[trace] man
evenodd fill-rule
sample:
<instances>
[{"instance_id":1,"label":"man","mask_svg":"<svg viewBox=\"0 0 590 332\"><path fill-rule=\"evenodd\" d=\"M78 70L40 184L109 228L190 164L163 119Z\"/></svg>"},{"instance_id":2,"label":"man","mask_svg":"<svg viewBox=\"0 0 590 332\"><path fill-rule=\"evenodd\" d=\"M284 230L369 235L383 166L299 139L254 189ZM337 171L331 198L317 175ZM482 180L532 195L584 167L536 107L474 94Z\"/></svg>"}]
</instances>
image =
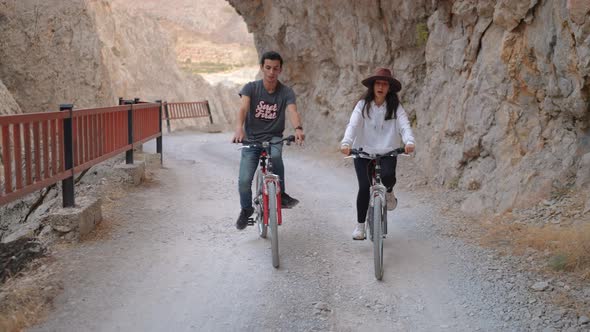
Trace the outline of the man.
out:
<instances>
[{"instance_id":1,"label":"man","mask_svg":"<svg viewBox=\"0 0 590 332\"><path fill-rule=\"evenodd\" d=\"M237 120L233 142L238 143L244 141L266 141L277 142L282 138L285 127L285 118L288 117L295 130L296 143L301 144L304 140L304 133L299 115L297 111L295 94L291 88L282 84L277 78L282 71L283 59L277 52L270 51L263 54L260 62L263 79L247 83L240 92L242 101ZM258 165L260 151L256 149L242 149L239 176L239 188L241 211L236 223L236 228L241 230L247 227L249 217L255 212L252 206L252 181ZM271 147L273 170L280 178L282 208L293 208L299 201L287 195L285 190L284 171L282 156L282 144L276 144Z\"/></svg>"}]
</instances>

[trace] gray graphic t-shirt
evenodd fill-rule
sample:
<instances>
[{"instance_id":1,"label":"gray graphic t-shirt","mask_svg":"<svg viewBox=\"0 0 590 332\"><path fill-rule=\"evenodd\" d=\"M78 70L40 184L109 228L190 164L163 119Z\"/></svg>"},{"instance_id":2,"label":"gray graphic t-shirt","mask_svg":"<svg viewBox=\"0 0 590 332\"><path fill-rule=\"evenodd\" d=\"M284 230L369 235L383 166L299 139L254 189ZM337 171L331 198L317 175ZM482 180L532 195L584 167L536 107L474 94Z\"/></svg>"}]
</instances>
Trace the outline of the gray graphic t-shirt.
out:
<instances>
[{"instance_id":1,"label":"gray graphic t-shirt","mask_svg":"<svg viewBox=\"0 0 590 332\"><path fill-rule=\"evenodd\" d=\"M274 93L269 94L264 87L262 80L246 83L240 92L240 96L250 96L250 108L245 120L246 136L246 140L251 141L258 141L269 140L273 137L281 137L285 128L286 107L291 104L295 104L296 100L293 90L279 82Z\"/></svg>"}]
</instances>

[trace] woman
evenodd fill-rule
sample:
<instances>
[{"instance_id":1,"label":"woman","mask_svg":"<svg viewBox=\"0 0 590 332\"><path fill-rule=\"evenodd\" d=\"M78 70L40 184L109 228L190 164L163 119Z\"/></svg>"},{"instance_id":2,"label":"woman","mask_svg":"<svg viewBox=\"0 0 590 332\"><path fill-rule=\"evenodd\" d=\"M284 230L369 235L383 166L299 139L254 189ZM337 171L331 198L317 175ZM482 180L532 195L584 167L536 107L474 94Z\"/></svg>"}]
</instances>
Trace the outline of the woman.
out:
<instances>
[{"instance_id":1,"label":"woman","mask_svg":"<svg viewBox=\"0 0 590 332\"><path fill-rule=\"evenodd\" d=\"M401 89L401 83L394 78L390 70L386 68L378 68L373 76L369 77L362 81L363 85L368 88L365 94L357 103L354 109L342 140L340 149L343 154L349 155L351 148L361 148L368 153L382 154L398 148L404 143L406 153L412 153L415 147L414 139L408 117L400 103L397 94ZM354 164L359 186L357 197L357 224L352 235L354 240L362 240L366 239L365 221L369 204L371 179L368 171L370 160L365 158L355 158ZM383 157L381 161L381 170L382 182L387 189L386 197L388 210L393 210L397 205L397 200L392 189L396 182L395 170L397 161L395 157Z\"/></svg>"}]
</instances>

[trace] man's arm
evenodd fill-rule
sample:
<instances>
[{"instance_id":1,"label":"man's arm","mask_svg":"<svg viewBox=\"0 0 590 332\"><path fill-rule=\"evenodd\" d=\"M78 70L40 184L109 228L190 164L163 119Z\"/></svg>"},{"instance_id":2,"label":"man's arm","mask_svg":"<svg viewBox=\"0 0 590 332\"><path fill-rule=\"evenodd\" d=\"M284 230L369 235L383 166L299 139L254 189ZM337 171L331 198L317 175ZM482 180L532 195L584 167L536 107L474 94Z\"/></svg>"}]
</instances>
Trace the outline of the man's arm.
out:
<instances>
[{"instance_id":1,"label":"man's arm","mask_svg":"<svg viewBox=\"0 0 590 332\"><path fill-rule=\"evenodd\" d=\"M243 94L241 98L242 102L237 116L235 131L234 136L232 140L233 143L241 143L243 140L245 135L244 132L244 125L245 121L250 105L250 97Z\"/></svg>"},{"instance_id":2,"label":"man's arm","mask_svg":"<svg viewBox=\"0 0 590 332\"><path fill-rule=\"evenodd\" d=\"M296 141L299 144L303 143L305 136L302 126L302 125L299 113L297 112L297 108L296 104L289 104L286 109L288 118L295 129L295 133Z\"/></svg>"}]
</instances>

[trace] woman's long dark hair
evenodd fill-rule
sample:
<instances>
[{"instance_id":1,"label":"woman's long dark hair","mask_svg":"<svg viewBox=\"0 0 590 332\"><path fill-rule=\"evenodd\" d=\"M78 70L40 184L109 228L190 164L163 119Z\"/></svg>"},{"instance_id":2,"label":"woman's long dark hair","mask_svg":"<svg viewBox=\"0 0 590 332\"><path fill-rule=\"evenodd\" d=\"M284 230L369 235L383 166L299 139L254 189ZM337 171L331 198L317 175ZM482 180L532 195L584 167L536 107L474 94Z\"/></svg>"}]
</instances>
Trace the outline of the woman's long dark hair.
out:
<instances>
[{"instance_id":1,"label":"woman's long dark hair","mask_svg":"<svg viewBox=\"0 0 590 332\"><path fill-rule=\"evenodd\" d=\"M393 91L390 84L390 89L387 94L385 98L386 104L386 109L385 120L397 119L397 112L396 112L400 102L396 92ZM365 94L360 98L365 101L362 113L363 117L365 117L365 115L370 118L370 103L375 99L374 86L374 81L368 88Z\"/></svg>"}]
</instances>

